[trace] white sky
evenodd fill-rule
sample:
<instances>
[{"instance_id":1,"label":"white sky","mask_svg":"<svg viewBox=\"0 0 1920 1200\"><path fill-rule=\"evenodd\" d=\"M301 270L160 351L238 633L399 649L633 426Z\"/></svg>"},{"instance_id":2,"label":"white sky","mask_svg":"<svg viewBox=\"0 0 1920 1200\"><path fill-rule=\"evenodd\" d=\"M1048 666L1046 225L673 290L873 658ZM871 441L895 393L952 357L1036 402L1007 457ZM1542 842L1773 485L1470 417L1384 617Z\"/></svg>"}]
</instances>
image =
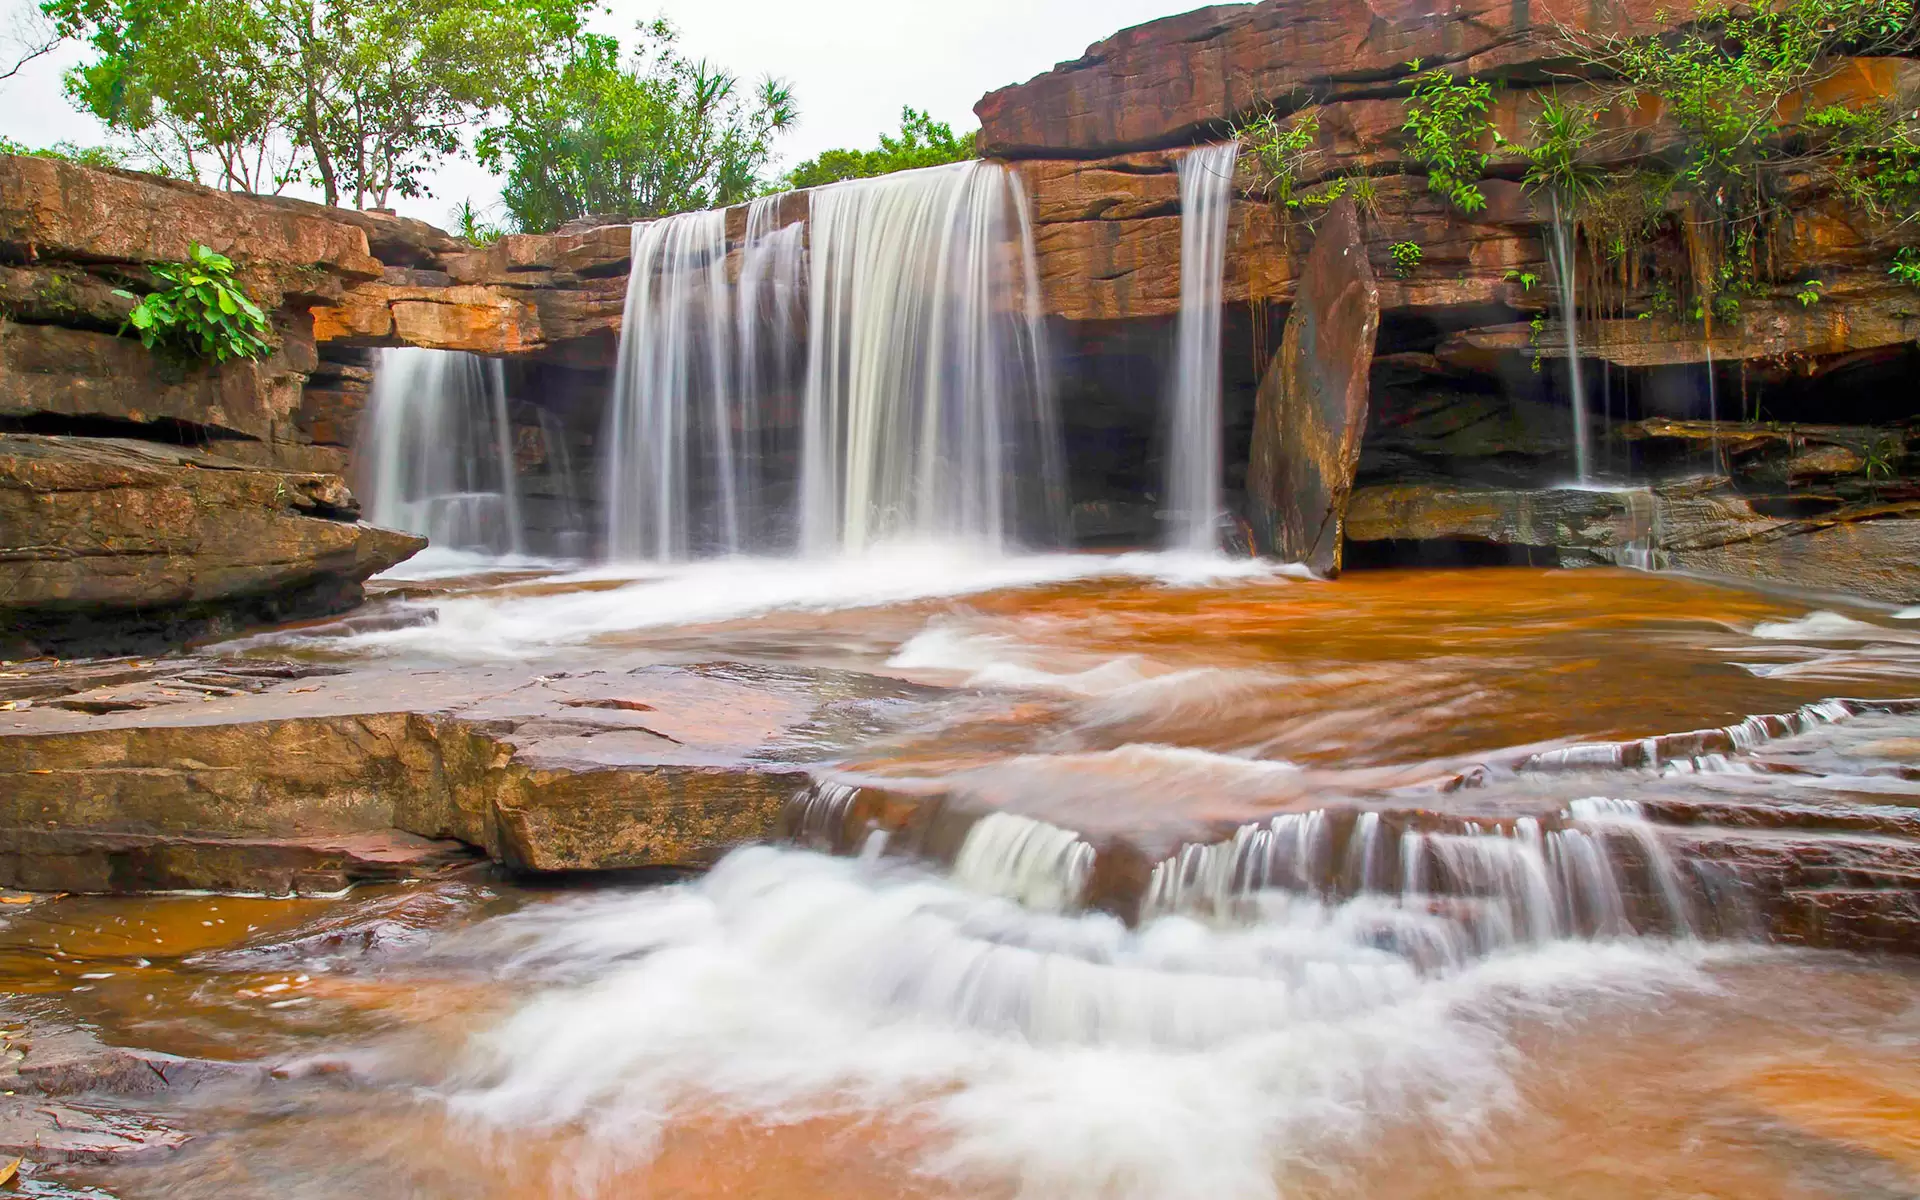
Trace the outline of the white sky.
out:
<instances>
[{"instance_id":1,"label":"white sky","mask_svg":"<svg viewBox=\"0 0 1920 1200\"><path fill-rule=\"evenodd\" d=\"M869 148L882 130L893 130L903 104L929 110L959 130L975 127L972 106L984 93L1080 56L1088 45L1130 25L1195 8L1201 0L899 0L610 0L611 13L593 23L599 31L628 35L638 21L663 14L681 29L683 51L727 68L749 83L771 73L792 82L802 121L780 144L781 163L789 165L835 146ZM60 74L82 56L72 47L37 62L0 87L0 134L34 147L67 140L90 144L108 140L96 121L73 110L60 91ZM445 226L453 203L470 196L478 205L498 200L497 183L474 163L458 160L444 165L432 181L433 198L396 202L400 211ZM13 14L26 0L2 0Z\"/></svg>"}]
</instances>

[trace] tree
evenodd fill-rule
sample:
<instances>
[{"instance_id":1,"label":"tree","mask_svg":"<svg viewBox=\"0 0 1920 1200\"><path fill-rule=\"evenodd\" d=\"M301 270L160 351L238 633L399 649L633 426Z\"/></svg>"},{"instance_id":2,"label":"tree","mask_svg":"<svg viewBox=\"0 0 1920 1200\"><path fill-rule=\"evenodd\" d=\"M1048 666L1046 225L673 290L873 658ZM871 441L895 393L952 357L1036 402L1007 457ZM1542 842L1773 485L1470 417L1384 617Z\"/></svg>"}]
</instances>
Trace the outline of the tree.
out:
<instances>
[{"instance_id":1,"label":"tree","mask_svg":"<svg viewBox=\"0 0 1920 1200\"><path fill-rule=\"evenodd\" d=\"M674 29L664 20L641 26L636 53L623 62L619 40L601 36L580 37L571 56L507 103L505 122L486 131L478 141L479 158L492 170L506 172L502 202L514 224L524 232L548 231L569 220L595 214L642 218L736 203L757 192L776 135L794 123L797 111L787 86L769 78L744 95L734 75L679 53Z\"/></svg>"},{"instance_id":2,"label":"tree","mask_svg":"<svg viewBox=\"0 0 1920 1200\"><path fill-rule=\"evenodd\" d=\"M0 83L11 79L30 63L54 50L63 39L57 29L36 10L30 8L11 14L7 31L0 35Z\"/></svg>"},{"instance_id":3,"label":"tree","mask_svg":"<svg viewBox=\"0 0 1920 1200\"><path fill-rule=\"evenodd\" d=\"M879 149L865 151L842 149L829 150L796 166L786 177L783 185L792 189L809 188L853 178L865 178L906 170L968 160L977 156L976 134L955 135L947 123L934 121L928 113L904 107L898 136L881 133Z\"/></svg>"},{"instance_id":4,"label":"tree","mask_svg":"<svg viewBox=\"0 0 1920 1200\"><path fill-rule=\"evenodd\" d=\"M587 0L46 0L43 9L67 35L85 38L96 55L69 75L68 93L80 105L183 173L244 191L276 191L303 177L318 185L330 205L350 193L356 206L425 193L424 174L434 160L461 150L461 130L515 94L578 35Z\"/></svg>"}]
</instances>

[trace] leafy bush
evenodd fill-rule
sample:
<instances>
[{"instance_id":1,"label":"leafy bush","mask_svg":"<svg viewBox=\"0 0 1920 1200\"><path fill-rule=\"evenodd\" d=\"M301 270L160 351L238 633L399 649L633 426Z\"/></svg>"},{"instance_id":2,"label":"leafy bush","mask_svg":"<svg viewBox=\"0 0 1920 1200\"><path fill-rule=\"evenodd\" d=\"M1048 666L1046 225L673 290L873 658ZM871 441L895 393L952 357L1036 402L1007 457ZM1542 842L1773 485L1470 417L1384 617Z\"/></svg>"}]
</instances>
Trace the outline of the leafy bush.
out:
<instances>
[{"instance_id":1,"label":"leafy bush","mask_svg":"<svg viewBox=\"0 0 1920 1200\"><path fill-rule=\"evenodd\" d=\"M867 178L908 170L969 160L977 157L977 134L956 135L947 123L934 121L929 113L904 106L898 135L880 134L878 149L865 151L845 149L827 150L817 157L798 164L779 184L784 189L810 188L854 178Z\"/></svg>"},{"instance_id":2,"label":"leafy bush","mask_svg":"<svg viewBox=\"0 0 1920 1200\"><path fill-rule=\"evenodd\" d=\"M0 135L0 154L46 158L71 162L85 166L103 168L127 168L135 162L135 156L117 148L106 146L83 146L67 141L56 142L51 146L35 149ZM142 166L133 169L148 169Z\"/></svg>"},{"instance_id":3,"label":"leafy bush","mask_svg":"<svg viewBox=\"0 0 1920 1200\"><path fill-rule=\"evenodd\" d=\"M1430 189L1446 197L1453 206L1470 215L1483 210L1487 201L1476 185L1483 174L1489 155L1480 148L1492 128L1487 115L1492 99L1492 85L1474 78L1459 79L1442 67L1421 73L1419 59L1407 64L1415 74L1411 93L1406 102L1403 128L1410 156L1427 168Z\"/></svg>"},{"instance_id":4,"label":"leafy bush","mask_svg":"<svg viewBox=\"0 0 1920 1200\"><path fill-rule=\"evenodd\" d=\"M1246 160L1261 178L1260 187L1277 203L1287 209L1299 208L1305 201L1297 194L1301 184L1316 172L1320 157L1317 147L1319 120L1316 110L1306 109L1285 121L1271 113L1232 129L1232 138L1241 144Z\"/></svg>"},{"instance_id":5,"label":"leafy bush","mask_svg":"<svg viewBox=\"0 0 1920 1200\"><path fill-rule=\"evenodd\" d=\"M1904 247L1898 251L1888 273L1901 282L1913 287L1920 288L1920 250L1910 247Z\"/></svg>"},{"instance_id":6,"label":"leafy bush","mask_svg":"<svg viewBox=\"0 0 1920 1200\"><path fill-rule=\"evenodd\" d=\"M198 243L192 245L188 263L153 265L151 273L174 286L140 297L121 289L115 294L138 301L120 332L132 327L149 350L184 359L210 359L218 362L265 357L274 349L264 336L270 331L266 317L233 280L234 265L231 260Z\"/></svg>"},{"instance_id":7,"label":"leafy bush","mask_svg":"<svg viewBox=\"0 0 1920 1200\"><path fill-rule=\"evenodd\" d=\"M1403 279L1409 278L1422 263L1424 256L1423 248L1417 243L1410 241L1402 241L1391 246L1390 252L1396 277Z\"/></svg>"},{"instance_id":8,"label":"leafy bush","mask_svg":"<svg viewBox=\"0 0 1920 1200\"><path fill-rule=\"evenodd\" d=\"M1824 282L1812 278L1801 283L1794 297L1804 308L1808 308L1820 301L1825 287Z\"/></svg>"}]
</instances>

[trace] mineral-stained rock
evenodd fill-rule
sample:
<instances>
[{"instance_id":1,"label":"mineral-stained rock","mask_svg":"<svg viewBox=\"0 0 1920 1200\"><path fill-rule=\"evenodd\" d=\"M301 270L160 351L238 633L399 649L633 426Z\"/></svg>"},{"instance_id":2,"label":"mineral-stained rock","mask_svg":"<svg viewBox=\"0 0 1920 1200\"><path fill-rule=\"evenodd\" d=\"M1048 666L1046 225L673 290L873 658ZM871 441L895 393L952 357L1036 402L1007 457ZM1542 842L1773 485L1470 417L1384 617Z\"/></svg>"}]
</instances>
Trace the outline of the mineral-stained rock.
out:
<instances>
[{"instance_id":1,"label":"mineral-stained rock","mask_svg":"<svg viewBox=\"0 0 1920 1200\"><path fill-rule=\"evenodd\" d=\"M1303 564L1321 575L1338 575L1341 563L1342 529L1367 420L1369 373L1379 321L1379 299L1352 201L1342 198L1323 217L1285 329L1281 348L1259 389L1247 485L1249 518L1258 552Z\"/></svg>"},{"instance_id":2,"label":"mineral-stained rock","mask_svg":"<svg viewBox=\"0 0 1920 1200\"><path fill-rule=\"evenodd\" d=\"M243 263L261 261L316 272L313 285L329 274L348 279L379 277L383 265L369 254L366 234L341 219L339 211L303 202L238 197L195 184L127 171L93 169L49 158L0 155L0 245L18 254L80 262L150 263L186 260L193 244L204 244Z\"/></svg>"},{"instance_id":3,"label":"mineral-stained rock","mask_svg":"<svg viewBox=\"0 0 1920 1200\"><path fill-rule=\"evenodd\" d=\"M87 621L156 620L165 613L209 617L225 605L274 609L283 601L294 611L323 611L358 599L362 580L417 552L423 539L357 523L358 507L340 477L253 468L201 452L131 440L0 434L0 607L18 627L30 624L51 644L61 644Z\"/></svg>"},{"instance_id":4,"label":"mineral-stained rock","mask_svg":"<svg viewBox=\"0 0 1920 1200\"><path fill-rule=\"evenodd\" d=\"M281 358L189 365L174 363L148 350L139 341L102 332L0 321L0 418L60 417L140 424L168 421L214 436L236 436L265 441L288 427L300 400L301 378Z\"/></svg>"},{"instance_id":5,"label":"mineral-stained rock","mask_svg":"<svg viewBox=\"0 0 1920 1200\"><path fill-rule=\"evenodd\" d=\"M0 1157L22 1157L38 1163L117 1163L174 1151L191 1139L189 1135L149 1118L108 1109L53 1102L41 1097L0 1097Z\"/></svg>"},{"instance_id":6,"label":"mineral-stained rock","mask_svg":"<svg viewBox=\"0 0 1920 1200\"><path fill-rule=\"evenodd\" d=\"M462 860L443 843L455 839L518 871L553 871L705 866L732 847L772 837L787 803L811 778L795 757L805 733L847 705L909 712L928 690L866 676L640 666L550 677L533 668L455 668L407 671L378 664L314 675L290 663L284 677L213 690L225 660L174 659L107 676L80 667L74 692L56 695L61 670L37 671L28 707L0 713L0 883L47 889L113 892L185 887L276 891L332 891L352 881L429 873Z\"/></svg>"},{"instance_id":7,"label":"mineral-stained rock","mask_svg":"<svg viewBox=\"0 0 1920 1200\"><path fill-rule=\"evenodd\" d=\"M1559 488L1530 490L1500 489L1434 483L1373 486L1355 490L1347 511L1345 537L1354 542L1464 540L1595 553L1609 556L1649 537L1652 529L1652 498L1646 491Z\"/></svg>"},{"instance_id":8,"label":"mineral-stained rock","mask_svg":"<svg viewBox=\"0 0 1920 1200\"><path fill-rule=\"evenodd\" d=\"M1409 60L1465 64L1469 70L1490 71L1541 58L1555 19L1618 34L1650 32L1659 27L1651 0L1632 0L1600 10L1559 0L1517 6L1497 0L1471 0L1444 10L1406 0L1267 0L1261 4L1214 6L1136 26L1088 48L1085 55L1035 79L990 93L977 104L983 153L1022 157L1085 157L1175 146L1240 115L1274 104L1292 108L1308 97L1328 100L1363 94L1406 74Z\"/></svg>"}]
</instances>

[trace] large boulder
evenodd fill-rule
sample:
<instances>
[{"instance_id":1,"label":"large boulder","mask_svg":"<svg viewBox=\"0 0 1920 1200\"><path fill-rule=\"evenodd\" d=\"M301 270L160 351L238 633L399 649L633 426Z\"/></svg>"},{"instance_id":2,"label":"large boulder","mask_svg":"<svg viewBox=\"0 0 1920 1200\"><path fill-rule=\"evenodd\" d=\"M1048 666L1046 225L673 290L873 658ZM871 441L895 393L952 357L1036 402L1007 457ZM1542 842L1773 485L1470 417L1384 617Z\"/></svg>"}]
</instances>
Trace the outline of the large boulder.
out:
<instances>
[{"instance_id":1,"label":"large boulder","mask_svg":"<svg viewBox=\"0 0 1920 1200\"><path fill-rule=\"evenodd\" d=\"M1249 519L1258 552L1303 564L1322 576L1338 575L1341 564L1342 530L1367 422L1370 371L1381 307L1353 202L1343 197L1324 215L1284 332L1281 348L1259 389L1247 486Z\"/></svg>"},{"instance_id":2,"label":"large boulder","mask_svg":"<svg viewBox=\"0 0 1920 1200\"><path fill-rule=\"evenodd\" d=\"M359 523L358 506L340 477L250 466L201 451L128 439L0 434L0 611L6 612L10 632L42 648L142 644L188 629L211 630L240 622L332 612L359 600L363 580L422 549L424 539Z\"/></svg>"}]
</instances>

